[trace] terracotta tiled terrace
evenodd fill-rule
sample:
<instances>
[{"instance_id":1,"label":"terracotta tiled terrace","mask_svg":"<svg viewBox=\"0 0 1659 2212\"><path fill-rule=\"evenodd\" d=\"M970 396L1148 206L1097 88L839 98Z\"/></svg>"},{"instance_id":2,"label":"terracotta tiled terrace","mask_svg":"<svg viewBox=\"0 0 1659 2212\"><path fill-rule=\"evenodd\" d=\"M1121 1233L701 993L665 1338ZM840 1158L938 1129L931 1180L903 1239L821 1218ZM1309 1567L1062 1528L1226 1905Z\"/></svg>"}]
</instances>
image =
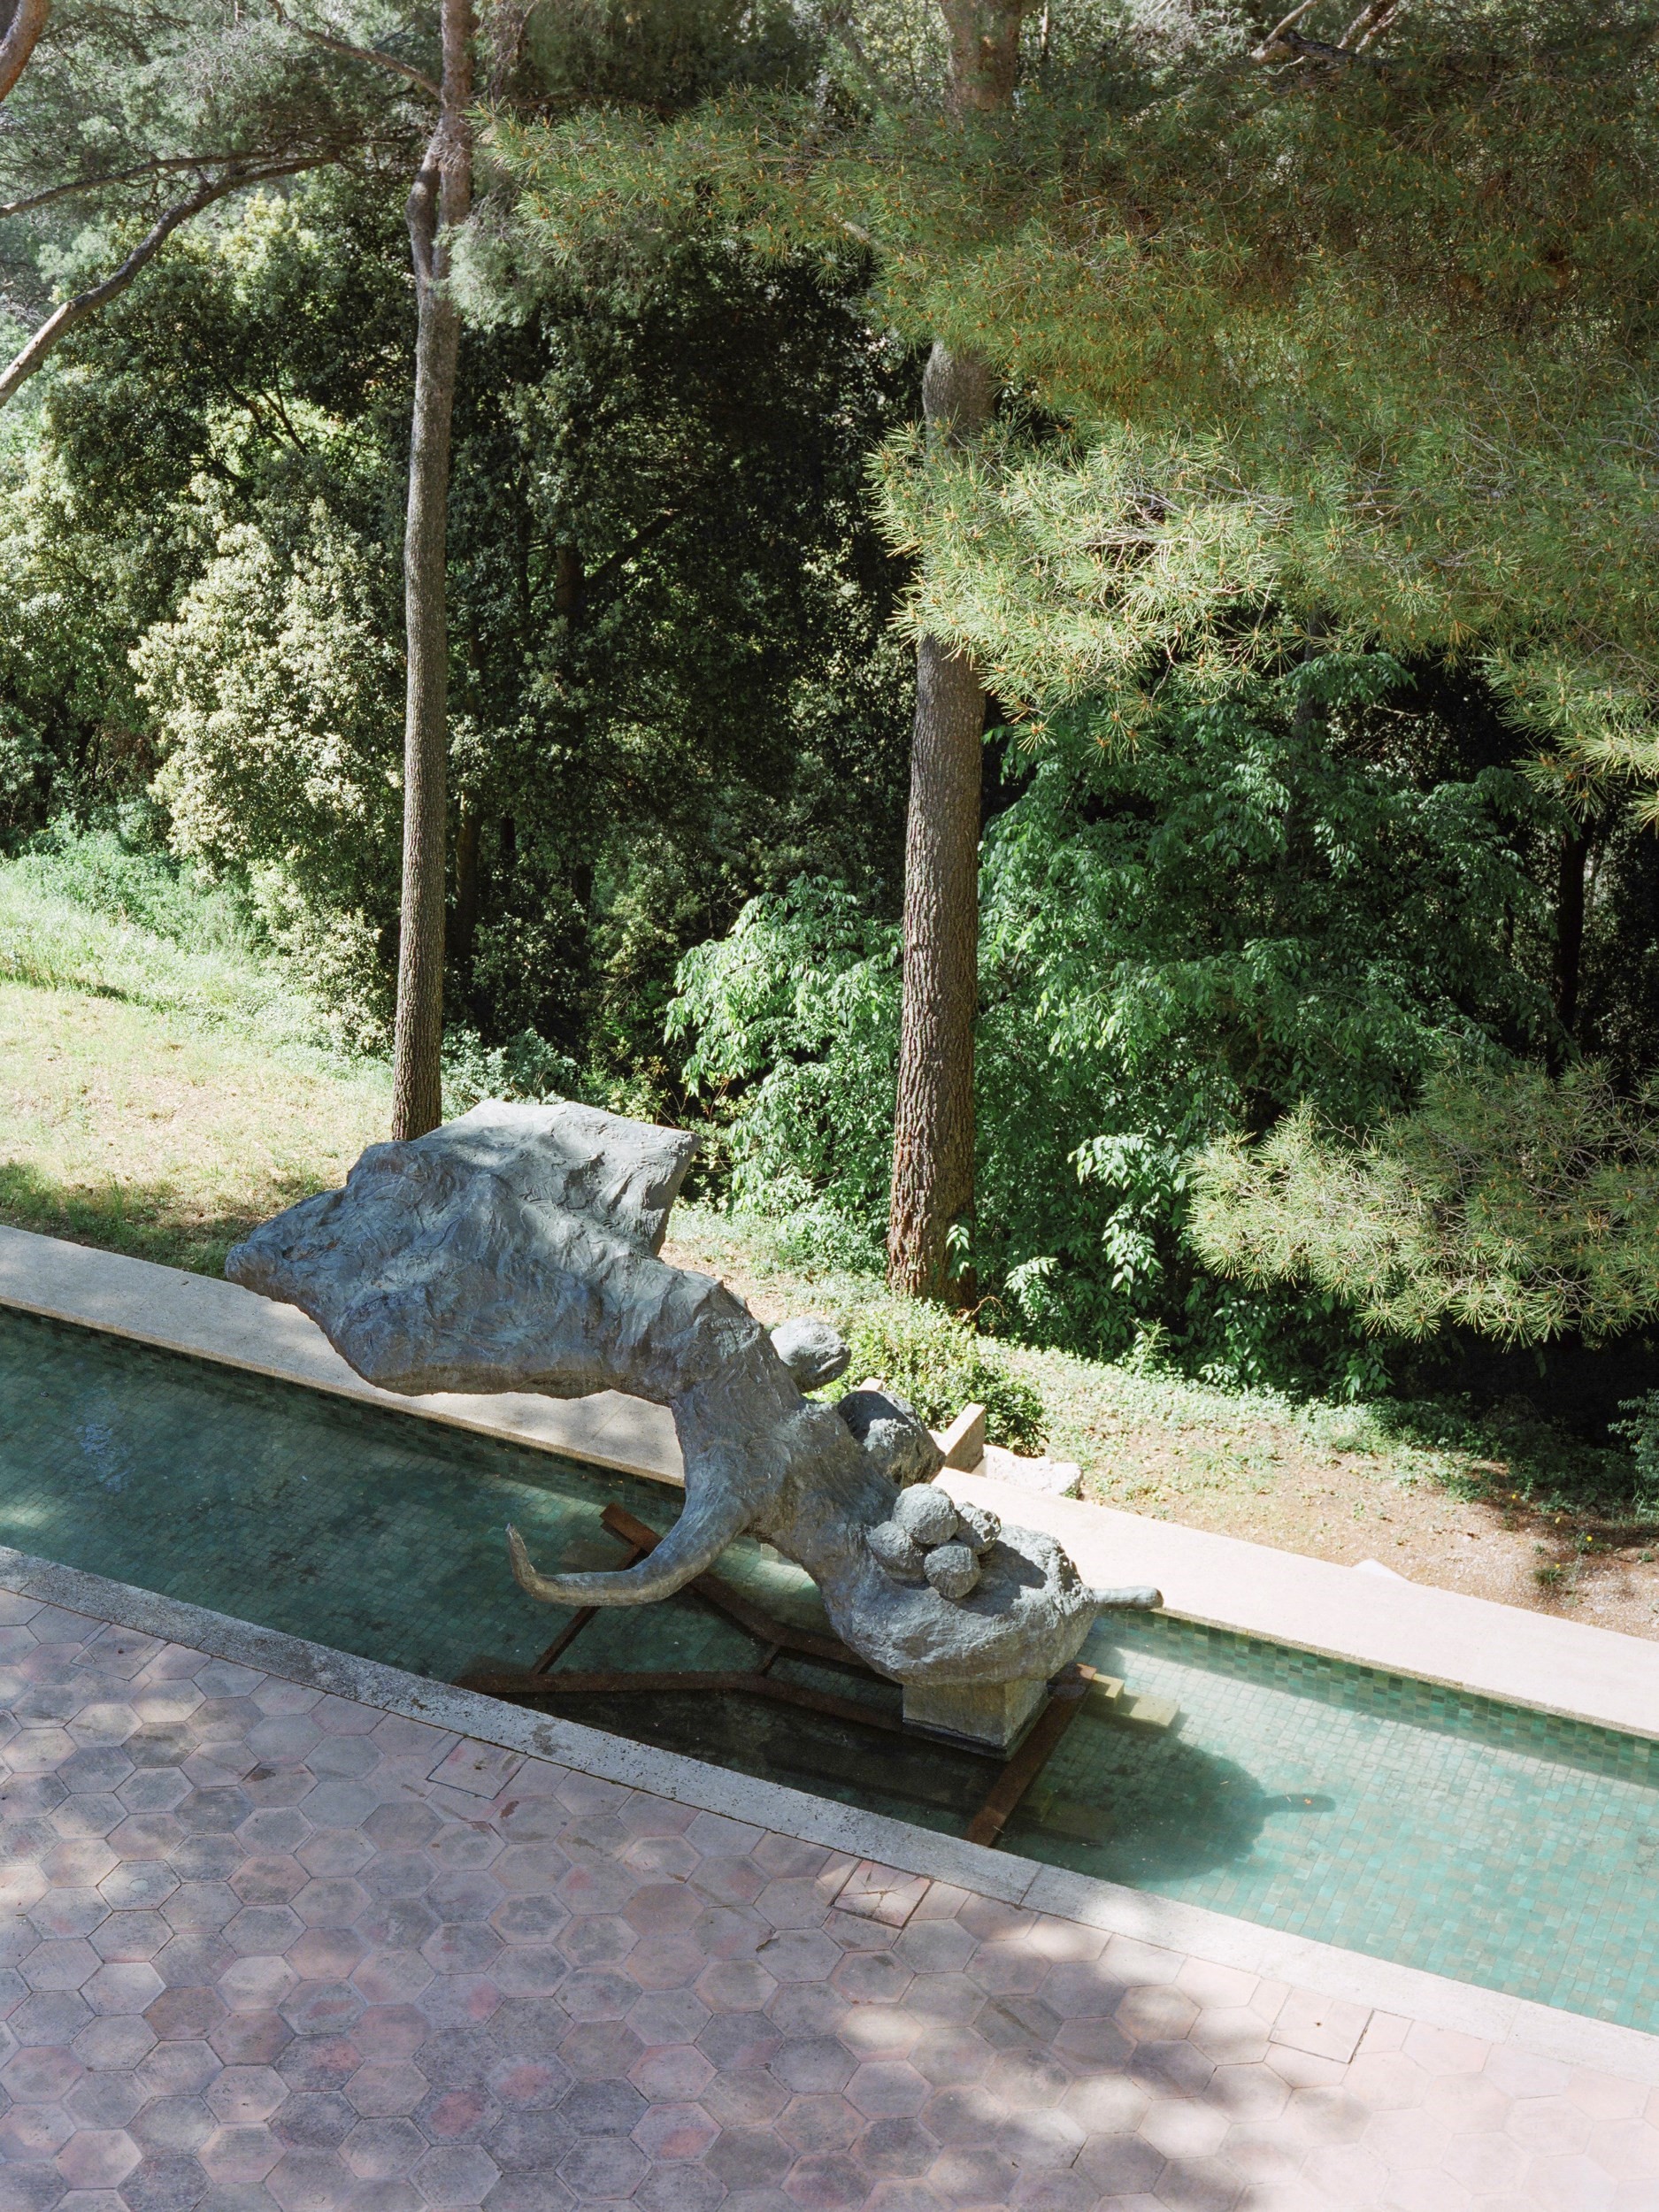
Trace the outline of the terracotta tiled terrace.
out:
<instances>
[{"instance_id":1,"label":"terracotta tiled terrace","mask_svg":"<svg viewBox=\"0 0 1659 2212\"><path fill-rule=\"evenodd\" d=\"M626 2203L654 2212L1010 2207L1042 2212L1308 2212L1388 2205L1409 2212L1659 2212L1659 2091L1047 1916L810 1845L19 1594L0 1596L0 2212L417 2212L421 2206L517 2212Z\"/></svg>"}]
</instances>

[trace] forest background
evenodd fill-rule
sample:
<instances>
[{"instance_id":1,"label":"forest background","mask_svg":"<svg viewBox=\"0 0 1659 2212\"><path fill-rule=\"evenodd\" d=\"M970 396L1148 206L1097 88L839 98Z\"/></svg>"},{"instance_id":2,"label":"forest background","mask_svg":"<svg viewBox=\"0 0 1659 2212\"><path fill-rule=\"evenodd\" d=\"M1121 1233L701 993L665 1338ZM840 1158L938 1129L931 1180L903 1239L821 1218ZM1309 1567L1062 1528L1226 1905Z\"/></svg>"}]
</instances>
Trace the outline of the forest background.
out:
<instances>
[{"instance_id":1,"label":"forest background","mask_svg":"<svg viewBox=\"0 0 1659 2212\"><path fill-rule=\"evenodd\" d=\"M945 18L886 1L843 12L705 0L482 12L478 209L456 246L461 341L450 515L447 1062L452 1094L570 1095L708 1129L703 1194L771 1214L807 1263L879 1268L892 1170L915 639L934 634L973 658L984 685L974 1194L950 1229L980 1331L1236 1387L1530 1392L1601 1440L1624 1416L1639 1488L1655 1484L1649 1331L1659 1300L1659 844L1653 831L1653 23L1647 12L1480 0L1298 14L1158 0L1071 0L1024 19L1009 113L952 118ZM364 0L322 8L61 6L0 115L0 308L17 342L120 259L188 187L212 196L19 387L0 426L0 838L6 852L162 933L204 900L322 1007L342 1049L386 1052L397 974L403 663L400 589L415 311L403 204L426 133L437 16ZM969 450L918 435L926 347L939 334L994 364L996 418Z\"/></svg>"}]
</instances>

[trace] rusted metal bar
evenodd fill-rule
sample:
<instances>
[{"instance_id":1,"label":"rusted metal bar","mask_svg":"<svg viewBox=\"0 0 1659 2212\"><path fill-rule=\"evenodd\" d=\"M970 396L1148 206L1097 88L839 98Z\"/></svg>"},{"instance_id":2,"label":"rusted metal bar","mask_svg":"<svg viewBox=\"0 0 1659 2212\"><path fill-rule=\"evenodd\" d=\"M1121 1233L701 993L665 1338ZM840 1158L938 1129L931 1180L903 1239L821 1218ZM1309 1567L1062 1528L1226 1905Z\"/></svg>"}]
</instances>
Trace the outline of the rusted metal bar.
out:
<instances>
[{"instance_id":1,"label":"rusted metal bar","mask_svg":"<svg viewBox=\"0 0 1659 2212\"><path fill-rule=\"evenodd\" d=\"M1024 1740L1007 1764L967 1830L968 1840L988 1847L995 1844L1004 1826L1079 1712L1094 1677L1094 1670L1075 1663L1056 1679L1048 1701Z\"/></svg>"},{"instance_id":2,"label":"rusted metal bar","mask_svg":"<svg viewBox=\"0 0 1659 2212\"><path fill-rule=\"evenodd\" d=\"M463 1675L457 1686L501 1698L732 1693L754 1695L767 1701L791 1705L851 1723L902 1733L902 1719L860 1703L749 1671L566 1671L543 1674L531 1670L481 1667Z\"/></svg>"},{"instance_id":3,"label":"rusted metal bar","mask_svg":"<svg viewBox=\"0 0 1659 2212\"><path fill-rule=\"evenodd\" d=\"M866 1673L874 1673L840 1640L795 1627L770 1615L716 1575L710 1573L697 1577L687 1586L763 1642L825 1663L851 1665ZM618 1505L605 1506L601 1518L610 1531L636 1547L642 1556L661 1540L657 1532Z\"/></svg>"}]
</instances>

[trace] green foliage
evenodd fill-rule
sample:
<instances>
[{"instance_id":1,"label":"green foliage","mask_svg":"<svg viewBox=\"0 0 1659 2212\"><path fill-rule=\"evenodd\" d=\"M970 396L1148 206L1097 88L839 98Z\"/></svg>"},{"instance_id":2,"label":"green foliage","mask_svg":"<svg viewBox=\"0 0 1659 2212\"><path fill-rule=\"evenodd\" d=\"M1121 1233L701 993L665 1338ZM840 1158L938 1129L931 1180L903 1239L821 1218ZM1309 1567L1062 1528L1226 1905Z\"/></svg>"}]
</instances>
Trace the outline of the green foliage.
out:
<instances>
[{"instance_id":1,"label":"green foliage","mask_svg":"<svg viewBox=\"0 0 1659 2212\"><path fill-rule=\"evenodd\" d=\"M1302 640L1285 613L1290 503L1254 491L1221 446L1190 453L1122 425L1095 434L1035 444L1017 422L996 427L970 452L930 453L919 432L910 429L887 442L873 476L879 511L891 542L918 561L918 579L902 611L909 634L941 636L972 653L1001 703L1041 734L1042 712L1087 699L1102 734L1131 741L1150 710L1144 691L1178 658L1184 688L1225 690L1240 669L1259 668L1273 652L1288 658Z\"/></svg>"},{"instance_id":2,"label":"green foliage","mask_svg":"<svg viewBox=\"0 0 1659 2212\"><path fill-rule=\"evenodd\" d=\"M584 1096L582 1072L574 1062L530 1029L496 1047L486 1046L474 1032L454 1028L445 1033L443 1050L443 1109L446 1118L457 1117L485 1100L544 1102Z\"/></svg>"},{"instance_id":3,"label":"green foliage","mask_svg":"<svg viewBox=\"0 0 1659 2212\"><path fill-rule=\"evenodd\" d=\"M1009 115L964 123L939 113L936 88L914 76L902 98L849 71L839 109L751 93L663 123L639 114L588 114L553 128L503 128L497 152L522 191L503 233L519 263L560 263L600 233L662 235L683 207L710 209L758 252L867 237L877 257L876 311L983 357L1047 411L1085 426L1128 423L1178 487L1178 560L1225 565L1211 590L1253 591L1270 570L1283 598L1400 653L1482 652L1519 694L1557 693L1619 733L1622 770L1653 780L1650 518L1659 492L1646 423L1659 214L1654 191L1653 11L1633 0L1586 19L1567 0L1447 0L1400 12L1380 67L1249 66L1238 20L1192 19L1186 37L1148 37L1146 19L1053 56ZM1074 555L1055 594L1075 591L1090 549L1080 526L1102 488L1087 454L1050 457L1039 527L980 544L983 565L1031 559L1056 526ZM974 463L936 455L922 468L930 580L940 534L973 537ZM1302 19L1303 34L1340 36L1334 4ZM1142 557L1121 542L1102 548L1098 568L1119 571ZM1006 612L1019 588L995 576L979 592Z\"/></svg>"},{"instance_id":4,"label":"green foliage","mask_svg":"<svg viewBox=\"0 0 1659 2212\"><path fill-rule=\"evenodd\" d=\"M1633 1500L1639 1512L1659 1514L1659 1391L1640 1399L1624 1402L1624 1409L1632 1417L1629 1421L1612 1425L1612 1432L1629 1442L1631 1455Z\"/></svg>"},{"instance_id":5,"label":"green foliage","mask_svg":"<svg viewBox=\"0 0 1659 2212\"><path fill-rule=\"evenodd\" d=\"M520 65L519 85L540 111L559 113L595 107L639 107L661 115L745 85L798 86L809 82L819 59L820 42L808 12L782 0L656 0L648 7L625 4L623 0L579 0L579 4L531 10L523 27L526 50Z\"/></svg>"},{"instance_id":6,"label":"green foliage","mask_svg":"<svg viewBox=\"0 0 1659 2212\"><path fill-rule=\"evenodd\" d=\"M1455 1039L1474 1057L1554 1034L1547 992L1548 918L1525 862L1555 819L1549 803L1514 768L1462 761L1415 678L1384 657L1330 654L1215 682L1209 672L1168 669L1139 744L1097 742L1094 708L1055 717L1047 744L1029 757L1011 747L982 863L981 985L977 1059L978 1199L965 1253L994 1302L983 1319L1001 1330L1120 1356L1140 1345L1197 1370L1264 1381L1315 1372L1350 1393L1376 1387L1379 1366L1333 1293L1248 1294L1203 1269L1187 1238L1190 1156L1224 1132L1265 1125L1308 1096L1341 1122L1365 1125L1408 1104ZM820 882L750 906L729 936L700 948L683 963L673 1026L691 1041L687 1072L726 1125L740 1200L774 1210L826 1210L877 1243L885 1217L896 1048L897 933L870 921L850 893Z\"/></svg>"},{"instance_id":7,"label":"green foliage","mask_svg":"<svg viewBox=\"0 0 1659 2212\"><path fill-rule=\"evenodd\" d=\"M1594 1343L1659 1312L1659 1124L1651 1102L1621 1100L1595 1067L1573 1067L1558 1083L1540 1068L1518 1067L1482 1077L1448 1073L1431 1079L1415 1111L1389 1117L1358 1142L1322 1124L1309 1103L1255 1146L1227 1139L1208 1153L1198 1171L1192 1234L1210 1263L1256 1285L1307 1279L1357 1309L1370 1327L1421 1340L1449 1320L1508 1342L1538 1343L1572 1329Z\"/></svg>"},{"instance_id":8,"label":"green foliage","mask_svg":"<svg viewBox=\"0 0 1659 2212\"><path fill-rule=\"evenodd\" d=\"M869 1379L878 1379L905 1401L928 1426L941 1431L968 1402L986 1406L987 1440L1025 1453L1040 1451L1045 1438L1045 1418L1041 1397L1025 1379L1012 1371L1006 1357L960 1317L930 1302L876 1296L858 1307L845 1331L853 1356L845 1387Z\"/></svg>"}]
</instances>

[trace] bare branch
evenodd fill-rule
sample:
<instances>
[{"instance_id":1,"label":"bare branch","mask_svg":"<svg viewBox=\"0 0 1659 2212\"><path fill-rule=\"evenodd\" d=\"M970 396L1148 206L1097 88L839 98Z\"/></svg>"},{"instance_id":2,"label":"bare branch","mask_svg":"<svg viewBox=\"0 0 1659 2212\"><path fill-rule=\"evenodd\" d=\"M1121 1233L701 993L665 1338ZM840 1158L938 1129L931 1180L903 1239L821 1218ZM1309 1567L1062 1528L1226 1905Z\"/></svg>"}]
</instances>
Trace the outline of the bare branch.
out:
<instances>
[{"instance_id":1,"label":"bare branch","mask_svg":"<svg viewBox=\"0 0 1659 2212\"><path fill-rule=\"evenodd\" d=\"M1398 0L1370 0L1344 34L1341 43L1344 48L1356 54L1361 53L1372 41L1389 28L1398 12Z\"/></svg>"},{"instance_id":2,"label":"bare branch","mask_svg":"<svg viewBox=\"0 0 1659 2212\"><path fill-rule=\"evenodd\" d=\"M1301 4L1281 20L1253 51L1251 58L1261 64L1313 58L1375 65L1363 50L1372 41L1388 28L1397 13L1399 0L1368 0L1344 34L1340 44L1304 36L1296 27L1316 4L1317 0L1301 0Z\"/></svg>"},{"instance_id":3,"label":"bare branch","mask_svg":"<svg viewBox=\"0 0 1659 2212\"><path fill-rule=\"evenodd\" d=\"M1260 63L1292 58L1297 50L1289 43L1289 35L1317 4L1318 0L1301 0L1301 4L1293 9L1263 39L1252 54L1252 58Z\"/></svg>"},{"instance_id":4,"label":"bare branch","mask_svg":"<svg viewBox=\"0 0 1659 2212\"><path fill-rule=\"evenodd\" d=\"M439 86L409 64L376 50L365 49L296 21L288 14L280 0L272 0L273 11L279 22L299 35L333 53L374 65L402 77L434 102L442 98Z\"/></svg>"},{"instance_id":5,"label":"bare branch","mask_svg":"<svg viewBox=\"0 0 1659 2212\"><path fill-rule=\"evenodd\" d=\"M0 205L0 219L27 212L80 193L142 180L148 177L184 170L202 170L211 165L249 161L264 161L278 158L274 153L252 155L219 152L157 157L125 171L85 177L45 189L15 202Z\"/></svg>"},{"instance_id":6,"label":"bare branch","mask_svg":"<svg viewBox=\"0 0 1659 2212\"><path fill-rule=\"evenodd\" d=\"M280 149L211 151L153 158L127 170L83 177L48 188L10 204L0 204L0 219L29 212L73 196L184 171L206 172L209 168L227 166L240 172L284 162L287 157ZM388 143L403 144L402 135L389 141L372 135L341 144L329 153L319 149L319 160L339 159L354 151L367 151Z\"/></svg>"},{"instance_id":7,"label":"bare branch","mask_svg":"<svg viewBox=\"0 0 1659 2212\"><path fill-rule=\"evenodd\" d=\"M242 188L327 165L338 157L325 154L239 172L205 184L164 214L117 269L99 284L62 303L39 328L0 374L0 408L4 408L24 381L38 369L59 341L128 287L176 229L216 201Z\"/></svg>"},{"instance_id":8,"label":"bare branch","mask_svg":"<svg viewBox=\"0 0 1659 2212\"><path fill-rule=\"evenodd\" d=\"M30 58L48 21L51 0L19 0L0 40L0 101L4 101L16 84Z\"/></svg>"}]
</instances>

